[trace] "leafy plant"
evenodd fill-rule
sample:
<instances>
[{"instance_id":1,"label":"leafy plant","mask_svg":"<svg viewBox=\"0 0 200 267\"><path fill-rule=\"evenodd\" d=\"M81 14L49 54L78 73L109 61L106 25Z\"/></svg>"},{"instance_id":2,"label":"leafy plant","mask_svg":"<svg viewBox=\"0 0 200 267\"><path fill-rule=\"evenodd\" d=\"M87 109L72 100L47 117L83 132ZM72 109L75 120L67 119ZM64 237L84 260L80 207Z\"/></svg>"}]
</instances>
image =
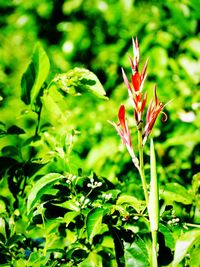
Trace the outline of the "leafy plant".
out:
<instances>
[{"instance_id":1,"label":"leafy plant","mask_svg":"<svg viewBox=\"0 0 200 267\"><path fill-rule=\"evenodd\" d=\"M193 91L199 80L197 68L199 52L198 45L198 5L195 1L175 3L168 1L161 3L121 1L62 1L58 2L33 0L31 4L26 1L14 2L10 1L0 4L2 10L1 61L1 91L0 102L1 106L0 141L1 148L0 163L0 265L5 266L155 266L157 261L159 266L198 266L199 244L199 170L198 91ZM137 167L133 168L128 155L124 151L107 120L112 119L119 104L125 101L125 94L121 83L120 66L127 66L124 56L130 47L130 39L132 35L140 35L142 52L150 55L148 80L151 87L156 79L159 95L162 99L176 98L167 108L168 122L162 125L159 121L154 124L158 114L162 112L164 106L159 102L155 90L154 96L148 95L154 101L148 105L146 128L140 117L146 112L147 99L139 88L145 79L146 64L143 72L139 73L138 43L134 43L136 60L131 60L131 66L134 70L133 88L130 88L124 71L123 76L136 111L134 121L128 100L120 109L119 118L122 128L116 127L121 135L134 163ZM34 42L35 44L28 68L20 75ZM149 149L147 138L154 126L154 140ZM138 124L138 137L134 135L135 120ZM21 93L19 98L18 80L21 76ZM36 41L41 38L45 49ZM125 105L129 128L125 119ZM139 178L138 171L142 178L142 184ZM110 99L106 97L105 88ZM139 144L137 153L137 138Z\"/></svg>"}]
</instances>

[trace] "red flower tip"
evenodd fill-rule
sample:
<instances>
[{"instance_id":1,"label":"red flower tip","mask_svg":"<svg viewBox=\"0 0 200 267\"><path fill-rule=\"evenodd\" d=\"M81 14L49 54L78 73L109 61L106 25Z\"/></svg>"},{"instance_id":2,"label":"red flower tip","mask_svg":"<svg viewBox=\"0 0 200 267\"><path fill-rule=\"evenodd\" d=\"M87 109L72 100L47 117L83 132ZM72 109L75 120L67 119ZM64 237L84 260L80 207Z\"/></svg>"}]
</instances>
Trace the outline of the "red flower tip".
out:
<instances>
[{"instance_id":1,"label":"red flower tip","mask_svg":"<svg viewBox=\"0 0 200 267\"><path fill-rule=\"evenodd\" d=\"M125 121L125 106L123 105L121 105L119 109L118 116L119 120L119 124L120 124L124 132L127 132Z\"/></svg>"},{"instance_id":2,"label":"red flower tip","mask_svg":"<svg viewBox=\"0 0 200 267\"><path fill-rule=\"evenodd\" d=\"M144 128L143 139L143 144L146 142L147 138L151 132L153 127L160 112L162 112L165 116L164 120L168 119L167 118L167 115L163 112L162 111L166 104L165 105L161 102L159 102L156 91L156 84L154 87L154 99L152 100L151 101L148 107L146 117L146 124Z\"/></svg>"},{"instance_id":3,"label":"red flower tip","mask_svg":"<svg viewBox=\"0 0 200 267\"><path fill-rule=\"evenodd\" d=\"M126 75L122 67L122 74L124 81L124 82L128 89L130 95L130 92L132 96L132 89L130 85Z\"/></svg>"}]
</instances>

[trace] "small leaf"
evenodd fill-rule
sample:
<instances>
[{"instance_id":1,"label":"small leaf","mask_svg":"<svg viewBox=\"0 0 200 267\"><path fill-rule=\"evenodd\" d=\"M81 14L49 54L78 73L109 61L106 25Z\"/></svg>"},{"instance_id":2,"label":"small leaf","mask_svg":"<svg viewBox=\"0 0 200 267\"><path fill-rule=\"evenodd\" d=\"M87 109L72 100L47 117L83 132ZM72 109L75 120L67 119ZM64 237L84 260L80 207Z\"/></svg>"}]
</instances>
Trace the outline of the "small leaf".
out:
<instances>
[{"instance_id":1,"label":"small leaf","mask_svg":"<svg viewBox=\"0 0 200 267\"><path fill-rule=\"evenodd\" d=\"M191 252L190 257L190 267L195 267L199 265L199 261L200 249L200 242L198 242L196 246L195 245Z\"/></svg>"},{"instance_id":2,"label":"small leaf","mask_svg":"<svg viewBox=\"0 0 200 267\"><path fill-rule=\"evenodd\" d=\"M35 47L34 51L32 55L31 61L22 77L21 84L21 98L24 103L28 105L30 104L34 105L39 94L40 94L41 90L43 84L46 79L49 72L50 66L49 60L46 54L46 53L40 44L38 43Z\"/></svg>"},{"instance_id":3,"label":"small leaf","mask_svg":"<svg viewBox=\"0 0 200 267\"><path fill-rule=\"evenodd\" d=\"M96 208L92 210L88 213L88 215L86 221L86 227L88 239L90 243L92 243L93 237L98 234L99 234L102 228L103 208Z\"/></svg>"},{"instance_id":4,"label":"small leaf","mask_svg":"<svg viewBox=\"0 0 200 267\"><path fill-rule=\"evenodd\" d=\"M27 202L27 213L29 217L31 211L34 207L36 203L42 196L49 187L58 180L63 178L65 177L58 173L49 173L36 182L33 187L29 194Z\"/></svg>"},{"instance_id":5,"label":"small leaf","mask_svg":"<svg viewBox=\"0 0 200 267\"><path fill-rule=\"evenodd\" d=\"M48 122L53 123L51 124L59 123L63 125L67 122L66 114L63 112L61 103L57 102L53 96L45 92L42 98L43 107L46 109L48 118Z\"/></svg>"},{"instance_id":6,"label":"small leaf","mask_svg":"<svg viewBox=\"0 0 200 267\"><path fill-rule=\"evenodd\" d=\"M13 125L7 129L7 134L15 134L20 135L18 134L23 134L26 132L24 130L19 127L15 125Z\"/></svg>"},{"instance_id":7,"label":"small leaf","mask_svg":"<svg viewBox=\"0 0 200 267\"><path fill-rule=\"evenodd\" d=\"M1 137L5 136L7 132L6 127L6 125L4 123L0 121L0 137Z\"/></svg>"},{"instance_id":8,"label":"small leaf","mask_svg":"<svg viewBox=\"0 0 200 267\"><path fill-rule=\"evenodd\" d=\"M0 240L3 239L4 243L6 239L7 238L5 224L5 220L4 219L0 217L0 234L2 237Z\"/></svg>"},{"instance_id":9,"label":"small leaf","mask_svg":"<svg viewBox=\"0 0 200 267\"><path fill-rule=\"evenodd\" d=\"M193 196L181 185L177 183L167 183L164 188L164 189L160 191L160 193L161 197L165 200L167 204L173 204L173 202L178 202L187 205L192 204L193 200Z\"/></svg>"},{"instance_id":10,"label":"small leaf","mask_svg":"<svg viewBox=\"0 0 200 267\"><path fill-rule=\"evenodd\" d=\"M95 95L99 98L102 98L107 99L105 96L106 93L102 85L96 75L90 71L86 69L82 68L73 68L75 69L71 70L64 74L58 74L51 83L55 84L60 89L66 93L74 95L80 95L86 91L87 91Z\"/></svg>"},{"instance_id":11,"label":"small leaf","mask_svg":"<svg viewBox=\"0 0 200 267\"><path fill-rule=\"evenodd\" d=\"M164 225L160 223L159 226L159 232L161 232L164 236L166 247L168 247L172 250L174 250L175 245L175 241L173 236L170 230Z\"/></svg>"},{"instance_id":12,"label":"small leaf","mask_svg":"<svg viewBox=\"0 0 200 267\"><path fill-rule=\"evenodd\" d=\"M150 266L148 260L148 254L146 246L143 240L139 237L138 236L132 244L131 244L124 242L125 261L125 266L127 267L131 267L135 266L140 267L145 267Z\"/></svg>"},{"instance_id":13,"label":"small leaf","mask_svg":"<svg viewBox=\"0 0 200 267\"><path fill-rule=\"evenodd\" d=\"M123 205L125 204L131 206L139 213L143 210L145 206L145 202L141 200L139 200L136 198L132 196L127 195L123 195L119 197L116 203L116 205Z\"/></svg>"},{"instance_id":14,"label":"small leaf","mask_svg":"<svg viewBox=\"0 0 200 267\"><path fill-rule=\"evenodd\" d=\"M25 238L23 235L19 234L15 234L9 238L6 245L11 248L12 247L16 246L17 242L24 240Z\"/></svg>"},{"instance_id":15,"label":"small leaf","mask_svg":"<svg viewBox=\"0 0 200 267\"><path fill-rule=\"evenodd\" d=\"M102 258L101 256L96 253L92 251L92 253L91 251L87 258L78 265L80 267L103 267Z\"/></svg>"},{"instance_id":16,"label":"small leaf","mask_svg":"<svg viewBox=\"0 0 200 267\"><path fill-rule=\"evenodd\" d=\"M72 222L79 214L79 212L73 211L69 212L67 212L64 217L64 220L66 224L67 227L68 225L68 224Z\"/></svg>"},{"instance_id":17,"label":"small leaf","mask_svg":"<svg viewBox=\"0 0 200 267\"><path fill-rule=\"evenodd\" d=\"M59 206L63 208L71 210L77 212L81 209L80 208L75 202L76 201L71 200L67 200L69 201L66 201L62 203L58 204L54 204L55 206Z\"/></svg>"},{"instance_id":18,"label":"small leaf","mask_svg":"<svg viewBox=\"0 0 200 267\"><path fill-rule=\"evenodd\" d=\"M15 158L19 157L20 159L19 151L17 147L13 146L6 146L2 148L2 152L1 150L3 156L6 157L10 157Z\"/></svg>"},{"instance_id":19,"label":"small leaf","mask_svg":"<svg viewBox=\"0 0 200 267\"><path fill-rule=\"evenodd\" d=\"M195 229L190 231L189 231L183 234L177 241L175 247L174 259L172 263L172 267L176 267L181 262L188 252L191 247L196 243L194 242L199 242L200 238L200 230Z\"/></svg>"}]
</instances>

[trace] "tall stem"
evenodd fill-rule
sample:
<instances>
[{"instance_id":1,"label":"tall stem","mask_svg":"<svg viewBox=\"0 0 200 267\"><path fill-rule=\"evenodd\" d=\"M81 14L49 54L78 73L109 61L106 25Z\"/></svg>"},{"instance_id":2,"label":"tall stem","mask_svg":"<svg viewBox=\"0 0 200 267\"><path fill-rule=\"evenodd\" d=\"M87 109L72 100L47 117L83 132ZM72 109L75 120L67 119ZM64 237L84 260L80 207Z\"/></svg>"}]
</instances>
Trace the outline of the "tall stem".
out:
<instances>
[{"instance_id":1,"label":"tall stem","mask_svg":"<svg viewBox=\"0 0 200 267\"><path fill-rule=\"evenodd\" d=\"M151 139L150 152L150 159L151 173L150 192L149 198L148 209L150 223L150 227L152 239L152 267L157 267L158 265L157 258L158 254L157 237L158 230L159 224L159 186L156 169L156 159L154 146L153 141L153 139Z\"/></svg>"},{"instance_id":2,"label":"tall stem","mask_svg":"<svg viewBox=\"0 0 200 267\"><path fill-rule=\"evenodd\" d=\"M157 254L157 231L151 231L152 239L152 267L158 267Z\"/></svg>"},{"instance_id":3,"label":"tall stem","mask_svg":"<svg viewBox=\"0 0 200 267\"><path fill-rule=\"evenodd\" d=\"M141 177L142 185L144 193L146 204L148 208L148 203L149 199L148 195L147 184L145 176L144 167L144 162L143 149L142 136L142 132L143 124L141 121L138 126L138 143L139 159L139 170L138 168Z\"/></svg>"}]
</instances>

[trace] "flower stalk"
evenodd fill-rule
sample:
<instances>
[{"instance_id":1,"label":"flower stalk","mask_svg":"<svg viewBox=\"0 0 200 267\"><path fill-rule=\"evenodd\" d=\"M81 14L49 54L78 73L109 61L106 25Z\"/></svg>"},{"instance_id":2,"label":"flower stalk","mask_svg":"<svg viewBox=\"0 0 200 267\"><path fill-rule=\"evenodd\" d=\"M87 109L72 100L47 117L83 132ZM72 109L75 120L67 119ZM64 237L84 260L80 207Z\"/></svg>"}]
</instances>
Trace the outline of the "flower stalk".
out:
<instances>
[{"instance_id":1,"label":"flower stalk","mask_svg":"<svg viewBox=\"0 0 200 267\"><path fill-rule=\"evenodd\" d=\"M143 89L147 74L146 72L148 63L148 58L140 74L139 69L139 65L140 53L138 39L134 40L133 38L133 48L134 58L129 57L130 64L132 72L131 79L131 84L124 71L122 68L122 74L124 82L128 90L128 94L131 100L134 111L134 116L137 127L138 141L138 150L139 160L133 150L129 127L125 115L125 106L121 104L118 114L119 123L109 122L114 126L122 140L128 151L136 168L137 168L140 175L149 218L150 226L150 230L152 238L152 267L158 267L157 256L158 252L157 237L159 218L159 203L158 182L156 170L156 160L153 142L151 139L150 152L151 177L150 188L150 193L148 193L148 186L145 175L144 166L144 146L154 126L158 116L160 113L164 113L164 120L166 120L166 115L163 111L163 109L166 105L159 101L156 91L156 86L154 86L154 96L151 100L147 108L145 124L143 122L144 113L147 100L147 92L143 93Z\"/></svg>"},{"instance_id":2,"label":"flower stalk","mask_svg":"<svg viewBox=\"0 0 200 267\"><path fill-rule=\"evenodd\" d=\"M137 128L138 132L138 144L139 160L139 166L138 171L139 171L142 183L142 185L144 193L146 205L148 206L149 199L147 185L144 169L144 162L143 145L143 137L142 139L143 124L144 123L140 122Z\"/></svg>"},{"instance_id":3,"label":"flower stalk","mask_svg":"<svg viewBox=\"0 0 200 267\"><path fill-rule=\"evenodd\" d=\"M150 190L148 208L149 217L150 223L150 227L152 239L152 265L153 267L157 267L158 266L157 259L157 254L158 250L157 243L157 236L159 221L159 189L157 176L156 167L156 160L153 139L151 139L150 148L150 163L151 173Z\"/></svg>"}]
</instances>

